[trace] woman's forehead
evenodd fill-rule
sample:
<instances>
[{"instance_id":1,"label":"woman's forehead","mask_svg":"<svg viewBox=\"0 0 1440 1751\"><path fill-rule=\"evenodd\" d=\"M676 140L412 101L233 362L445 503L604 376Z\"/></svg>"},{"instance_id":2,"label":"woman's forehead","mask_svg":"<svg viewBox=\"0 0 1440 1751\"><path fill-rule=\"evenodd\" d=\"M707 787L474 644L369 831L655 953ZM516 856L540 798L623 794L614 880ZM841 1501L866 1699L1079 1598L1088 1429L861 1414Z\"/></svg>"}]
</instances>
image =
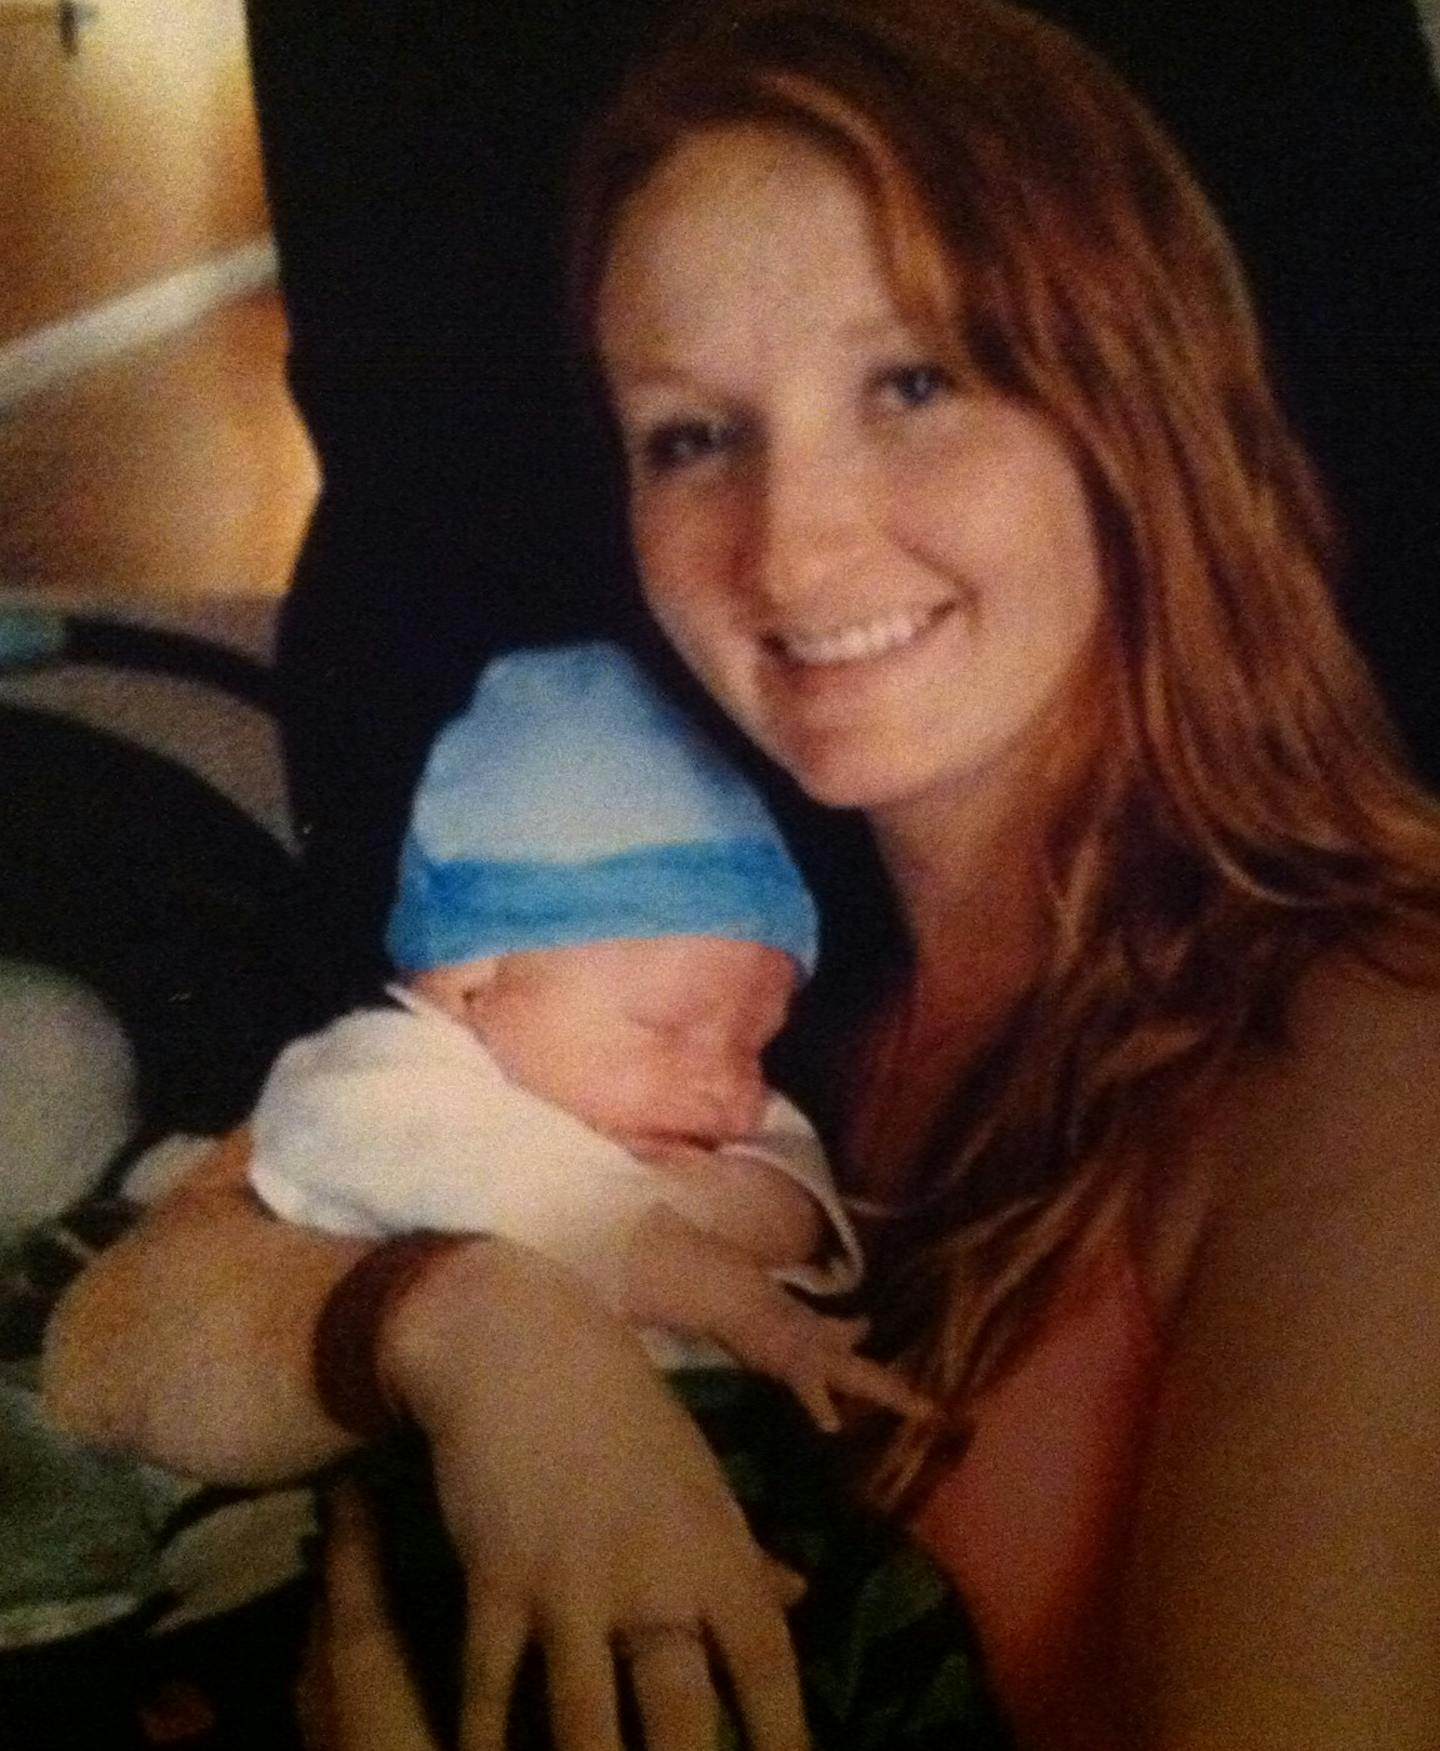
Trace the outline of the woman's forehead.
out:
<instances>
[{"instance_id":1,"label":"woman's forehead","mask_svg":"<svg viewBox=\"0 0 1440 1751\"><path fill-rule=\"evenodd\" d=\"M726 294L748 291L758 329L778 329L786 305L821 306L833 331L849 330L857 342L908 338L941 351L954 369L968 369L957 340L965 301L965 270L942 241L933 215L894 155L861 123L847 136L822 115L813 134L801 124L767 118L708 124L680 138L618 207L597 289L595 334L608 369L637 345L650 353L666 318L693 330Z\"/></svg>"},{"instance_id":2,"label":"woman's forehead","mask_svg":"<svg viewBox=\"0 0 1440 1751\"><path fill-rule=\"evenodd\" d=\"M853 224L852 211L864 207L864 195L836 157L793 131L753 121L708 126L682 137L623 202L612 228L608 265L610 275L634 262L652 276L668 267L683 269L696 257L704 270L713 270L739 242L752 249L768 245L784 260L819 239L840 218L843 225Z\"/></svg>"},{"instance_id":3,"label":"woman's forehead","mask_svg":"<svg viewBox=\"0 0 1440 1751\"><path fill-rule=\"evenodd\" d=\"M682 141L631 196L617 217L599 299L598 330L606 361L634 372L662 370L669 346L712 344L720 364L725 351L746 338L733 331L737 318L753 331L777 333L822 305L827 327L862 347L914 326L900 306L889 270L882 223L869 193L837 154L791 130L751 122L701 130Z\"/></svg>"}]
</instances>

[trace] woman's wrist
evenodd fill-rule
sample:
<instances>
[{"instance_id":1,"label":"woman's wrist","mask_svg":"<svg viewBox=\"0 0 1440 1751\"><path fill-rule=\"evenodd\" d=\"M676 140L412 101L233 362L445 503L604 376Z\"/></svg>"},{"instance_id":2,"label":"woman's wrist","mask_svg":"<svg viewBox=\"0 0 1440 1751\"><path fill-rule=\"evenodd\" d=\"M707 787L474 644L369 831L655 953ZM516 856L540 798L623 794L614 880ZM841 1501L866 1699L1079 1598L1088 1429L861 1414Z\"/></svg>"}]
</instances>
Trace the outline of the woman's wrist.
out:
<instances>
[{"instance_id":1,"label":"woman's wrist","mask_svg":"<svg viewBox=\"0 0 1440 1751\"><path fill-rule=\"evenodd\" d=\"M554 1371L555 1389L565 1394L590 1368L601 1369L615 1350L631 1353L648 1369L643 1350L625 1322L603 1306L574 1272L525 1246L497 1239L474 1244L468 1240L436 1259L385 1318L378 1339L377 1366L386 1397L423 1428L432 1441L458 1429L490 1396L491 1386L534 1371L538 1354Z\"/></svg>"},{"instance_id":2,"label":"woman's wrist","mask_svg":"<svg viewBox=\"0 0 1440 1751\"><path fill-rule=\"evenodd\" d=\"M379 1438L399 1425L408 1407L406 1398L390 1382L390 1327L410 1298L420 1293L428 1277L454 1253L474 1250L484 1236L418 1231L392 1237L371 1248L335 1283L322 1306L313 1331L311 1358L312 1381L318 1402L331 1422L365 1441Z\"/></svg>"},{"instance_id":3,"label":"woman's wrist","mask_svg":"<svg viewBox=\"0 0 1440 1751\"><path fill-rule=\"evenodd\" d=\"M492 1323L491 1306L514 1271L517 1257L529 1257L522 1248L484 1236L464 1235L451 1248L437 1252L401 1297L391 1300L377 1330L374 1356L379 1388L400 1417L413 1419L432 1436L456 1398L456 1385L483 1363L486 1330Z\"/></svg>"}]
</instances>

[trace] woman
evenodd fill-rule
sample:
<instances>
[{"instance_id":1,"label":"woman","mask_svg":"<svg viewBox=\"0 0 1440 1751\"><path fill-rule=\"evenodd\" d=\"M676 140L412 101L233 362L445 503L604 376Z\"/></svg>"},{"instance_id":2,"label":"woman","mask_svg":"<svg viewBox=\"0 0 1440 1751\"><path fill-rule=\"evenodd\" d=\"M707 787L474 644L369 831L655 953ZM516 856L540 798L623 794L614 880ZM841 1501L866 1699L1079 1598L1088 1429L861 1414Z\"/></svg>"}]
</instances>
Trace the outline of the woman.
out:
<instances>
[{"instance_id":1,"label":"woman","mask_svg":"<svg viewBox=\"0 0 1440 1751\"><path fill-rule=\"evenodd\" d=\"M633 539L649 608L676 651L743 732L816 803L864 811L893 893L907 952L827 1029L813 1053L877 1247L880 1330L949 1415L876 1448L868 1478L960 1580L1023 1742L1037 1746L1426 1745L1440 1704L1440 1400L1431 1353L1437 1289L1440 822L1394 762L1379 708L1328 604L1329 529L1315 484L1275 409L1233 258L1188 176L1123 89L1068 38L992 0L739 0L711 11L634 86L595 145L581 202L577 288L628 461ZM379 1385L429 1433L450 1525L472 1579L467 1745L492 1745L522 1646L544 1641L561 1745L614 1744L614 1641L628 1661L652 1745L704 1743L710 1712L704 1640L729 1668L757 1745L799 1742L777 1578L758 1559L678 1413L657 1396L621 1335L523 1258L475 1244L388 1261L265 1225L238 1191L239 1142L73 1290L52 1331L51 1402L77 1428L210 1473L261 1479L324 1462L345 1445L310 1389L318 1310L333 1409L335 1352L376 1356Z\"/></svg>"}]
</instances>

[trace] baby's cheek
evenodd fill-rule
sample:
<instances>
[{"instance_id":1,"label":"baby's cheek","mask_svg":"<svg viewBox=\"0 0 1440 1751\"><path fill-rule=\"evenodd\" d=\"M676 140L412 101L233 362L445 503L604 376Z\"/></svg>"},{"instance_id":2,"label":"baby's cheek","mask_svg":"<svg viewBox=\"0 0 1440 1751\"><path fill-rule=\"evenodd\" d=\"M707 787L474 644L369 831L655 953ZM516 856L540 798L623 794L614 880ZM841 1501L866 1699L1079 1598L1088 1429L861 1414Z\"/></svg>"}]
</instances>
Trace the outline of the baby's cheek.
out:
<instances>
[{"instance_id":1,"label":"baby's cheek","mask_svg":"<svg viewBox=\"0 0 1440 1751\"><path fill-rule=\"evenodd\" d=\"M661 1053L653 1052L635 1057L614 1075L610 1099L618 1127L637 1134L670 1133L683 1134L697 1127L698 1117L694 1079L682 1065L669 1063Z\"/></svg>"},{"instance_id":2,"label":"baby's cheek","mask_svg":"<svg viewBox=\"0 0 1440 1751\"><path fill-rule=\"evenodd\" d=\"M645 1134L663 1124L663 1117L658 1110L657 1079L641 1064L612 1057L598 1069L589 1094L587 1118L595 1128L612 1135Z\"/></svg>"}]
</instances>

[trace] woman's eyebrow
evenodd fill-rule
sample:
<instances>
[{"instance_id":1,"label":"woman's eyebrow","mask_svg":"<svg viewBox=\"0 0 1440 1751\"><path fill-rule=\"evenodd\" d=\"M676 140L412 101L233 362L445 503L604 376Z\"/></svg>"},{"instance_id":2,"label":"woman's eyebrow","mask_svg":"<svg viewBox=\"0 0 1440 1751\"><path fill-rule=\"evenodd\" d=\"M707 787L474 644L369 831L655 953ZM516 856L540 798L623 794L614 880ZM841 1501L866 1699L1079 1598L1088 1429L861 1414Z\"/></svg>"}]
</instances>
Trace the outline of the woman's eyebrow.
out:
<instances>
[{"instance_id":1,"label":"woman's eyebrow","mask_svg":"<svg viewBox=\"0 0 1440 1751\"><path fill-rule=\"evenodd\" d=\"M907 319L901 311L884 309L860 312L840 322L833 331L836 341L846 348L857 351L887 347L932 350L932 342L918 323ZM627 387L688 388L695 386L700 377L695 365L678 363L658 351L653 355L637 350L610 352L605 359L606 368L612 377L623 378Z\"/></svg>"},{"instance_id":2,"label":"woman's eyebrow","mask_svg":"<svg viewBox=\"0 0 1440 1751\"><path fill-rule=\"evenodd\" d=\"M623 377L628 385L650 387L685 387L691 380L691 373L682 367L662 359L618 356L611 356L605 361L610 374Z\"/></svg>"},{"instance_id":3,"label":"woman's eyebrow","mask_svg":"<svg viewBox=\"0 0 1440 1751\"><path fill-rule=\"evenodd\" d=\"M899 344L913 346L922 342L924 338L917 326L898 311L888 308L869 313L859 314L841 323L836 330L837 336L844 343L858 348Z\"/></svg>"}]
</instances>

